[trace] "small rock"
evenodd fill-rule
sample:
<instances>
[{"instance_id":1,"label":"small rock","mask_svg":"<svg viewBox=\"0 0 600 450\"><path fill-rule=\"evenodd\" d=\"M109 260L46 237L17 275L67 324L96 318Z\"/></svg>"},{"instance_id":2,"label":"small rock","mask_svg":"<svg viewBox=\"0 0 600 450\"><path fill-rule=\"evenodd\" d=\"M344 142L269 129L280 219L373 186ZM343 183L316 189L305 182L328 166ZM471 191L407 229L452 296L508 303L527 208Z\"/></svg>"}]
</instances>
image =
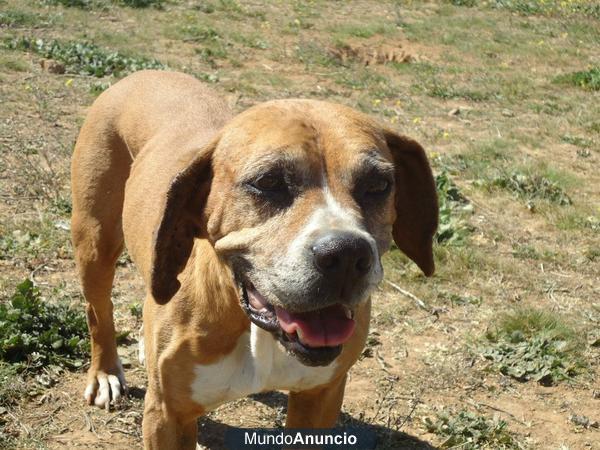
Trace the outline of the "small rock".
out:
<instances>
[{"instance_id":1,"label":"small rock","mask_svg":"<svg viewBox=\"0 0 600 450\"><path fill-rule=\"evenodd\" d=\"M70 225L69 221L60 219L54 222L54 224L55 228L67 231L70 231Z\"/></svg>"},{"instance_id":2,"label":"small rock","mask_svg":"<svg viewBox=\"0 0 600 450\"><path fill-rule=\"evenodd\" d=\"M573 414L568 417L569 421L576 425L581 426L585 428L597 428L600 426L599 425L598 421L593 421L588 418L588 417L581 415L582 416Z\"/></svg>"},{"instance_id":3,"label":"small rock","mask_svg":"<svg viewBox=\"0 0 600 450\"><path fill-rule=\"evenodd\" d=\"M514 114L511 110L505 109L502 110L502 115L506 117L514 117Z\"/></svg>"},{"instance_id":4,"label":"small rock","mask_svg":"<svg viewBox=\"0 0 600 450\"><path fill-rule=\"evenodd\" d=\"M461 111L461 109L457 107L452 109L448 112L448 116L456 116L460 115Z\"/></svg>"},{"instance_id":5,"label":"small rock","mask_svg":"<svg viewBox=\"0 0 600 450\"><path fill-rule=\"evenodd\" d=\"M55 74L64 74L65 72L65 66L62 64L56 61L48 59L44 59L39 62L42 68L42 69L50 73Z\"/></svg>"}]
</instances>

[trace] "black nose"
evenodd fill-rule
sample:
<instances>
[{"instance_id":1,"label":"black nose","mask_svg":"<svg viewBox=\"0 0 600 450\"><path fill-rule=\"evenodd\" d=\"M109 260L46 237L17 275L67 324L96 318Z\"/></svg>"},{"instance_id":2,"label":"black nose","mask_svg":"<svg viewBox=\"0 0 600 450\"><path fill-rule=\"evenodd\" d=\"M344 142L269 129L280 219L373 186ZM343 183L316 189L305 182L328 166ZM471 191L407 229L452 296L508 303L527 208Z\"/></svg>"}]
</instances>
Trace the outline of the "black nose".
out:
<instances>
[{"instance_id":1,"label":"black nose","mask_svg":"<svg viewBox=\"0 0 600 450\"><path fill-rule=\"evenodd\" d=\"M318 270L327 278L329 282L353 285L367 274L370 270L372 266L374 257L370 244L363 238L351 232L332 232L318 238L312 246L312 250L314 258L314 263Z\"/></svg>"}]
</instances>

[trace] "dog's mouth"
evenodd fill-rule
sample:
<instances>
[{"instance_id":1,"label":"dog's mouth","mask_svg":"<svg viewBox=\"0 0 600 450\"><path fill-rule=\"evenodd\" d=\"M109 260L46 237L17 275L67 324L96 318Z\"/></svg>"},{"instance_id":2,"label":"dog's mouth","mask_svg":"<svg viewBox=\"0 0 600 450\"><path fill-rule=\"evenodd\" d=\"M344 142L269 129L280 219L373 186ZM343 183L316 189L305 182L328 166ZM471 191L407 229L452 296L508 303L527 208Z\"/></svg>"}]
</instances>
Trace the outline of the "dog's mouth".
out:
<instances>
[{"instance_id":1,"label":"dog's mouth","mask_svg":"<svg viewBox=\"0 0 600 450\"><path fill-rule=\"evenodd\" d=\"M263 329L273 333L282 345L305 365L316 366L328 365L341 353L343 344L349 340L353 333L355 326L353 310L343 305L337 304L305 312L293 312L271 304L258 291L251 282L243 282L241 303L244 310L253 323Z\"/></svg>"}]
</instances>

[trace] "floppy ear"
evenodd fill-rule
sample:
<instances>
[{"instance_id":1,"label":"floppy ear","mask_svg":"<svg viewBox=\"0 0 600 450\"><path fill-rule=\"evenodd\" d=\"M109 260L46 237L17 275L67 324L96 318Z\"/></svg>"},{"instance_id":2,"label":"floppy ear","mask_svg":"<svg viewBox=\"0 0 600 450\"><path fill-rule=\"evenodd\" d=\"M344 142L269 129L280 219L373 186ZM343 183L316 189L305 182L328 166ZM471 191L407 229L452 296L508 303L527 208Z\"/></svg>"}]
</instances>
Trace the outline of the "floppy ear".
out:
<instances>
[{"instance_id":1,"label":"floppy ear","mask_svg":"<svg viewBox=\"0 0 600 450\"><path fill-rule=\"evenodd\" d=\"M407 137L401 136L389 131L385 131L386 142L393 156L395 164L395 200L396 218L393 227L393 238L400 250L416 263L426 276L432 275L435 270L432 249L433 237L437 228L438 220L438 206L435 182L425 153L421 145Z\"/></svg>"},{"instance_id":2,"label":"floppy ear","mask_svg":"<svg viewBox=\"0 0 600 450\"><path fill-rule=\"evenodd\" d=\"M195 237L201 236L205 227L202 213L210 188L212 177L212 155L217 141L213 141L194 155L190 163L173 178L168 188L159 224L154 233L152 247L151 290L153 296L157 303L165 304L173 297L180 287L180 283L177 278L178 274L183 270L191 253Z\"/></svg>"}]
</instances>

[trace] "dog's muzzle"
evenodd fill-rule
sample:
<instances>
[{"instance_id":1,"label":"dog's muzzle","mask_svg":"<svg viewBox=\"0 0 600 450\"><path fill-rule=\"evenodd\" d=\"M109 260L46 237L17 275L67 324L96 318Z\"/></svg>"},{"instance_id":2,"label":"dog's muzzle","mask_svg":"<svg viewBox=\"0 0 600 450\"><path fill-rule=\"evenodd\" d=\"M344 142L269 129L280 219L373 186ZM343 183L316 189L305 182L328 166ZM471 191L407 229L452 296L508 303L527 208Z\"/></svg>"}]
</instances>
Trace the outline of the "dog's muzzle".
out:
<instances>
[{"instance_id":1,"label":"dog's muzzle","mask_svg":"<svg viewBox=\"0 0 600 450\"><path fill-rule=\"evenodd\" d=\"M241 304L247 315L254 324L274 334L285 348L305 364L313 366L328 365L341 353L343 344L351 338L355 327L353 308L364 298L364 287L372 268L375 258L370 244L361 237L353 233L336 231L323 234L317 237L308 251L312 262L313 269L321 282L316 289L305 293L306 300L291 302L279 297L276 305L269 303L266 295L262 295L254 284L246 277L239 278L242 292Z\"/></svg>"},{"instance_id":2,"label":"dog's muzzle","mask_svg":"<svg viewBox=\"0 0 600 450\"><path fill-rule=\"evenodd\" d=\"M310 366L321 366L328 365L341 353L343 345L353 334L355 326L352 309L341 304L335 304L327 307L306 312L292 312L281 307L272 305L258 292L252 283L246 281L242 286L242 306L251 321L256 325L274 334L283 346L303 363Z\"/></svg>"}]
</instances>

